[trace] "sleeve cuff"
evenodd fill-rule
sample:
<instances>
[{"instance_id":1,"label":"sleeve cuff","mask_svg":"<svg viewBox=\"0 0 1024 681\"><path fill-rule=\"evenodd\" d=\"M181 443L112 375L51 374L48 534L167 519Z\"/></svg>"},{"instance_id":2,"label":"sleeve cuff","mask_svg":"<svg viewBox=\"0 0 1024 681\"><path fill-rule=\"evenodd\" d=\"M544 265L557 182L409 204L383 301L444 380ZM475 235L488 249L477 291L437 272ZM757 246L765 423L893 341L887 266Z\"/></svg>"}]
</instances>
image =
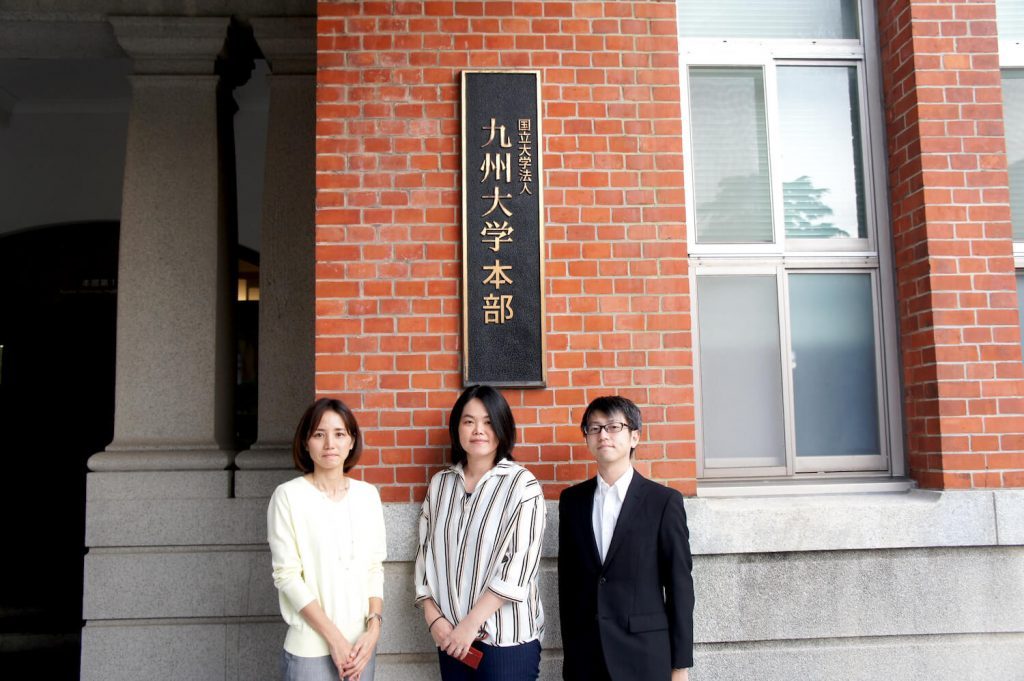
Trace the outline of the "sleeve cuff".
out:
<instances>
[{"instance_id":1,"label":"sleeve cuff","mask_svg":"<svg viewBox=\"0 0 1024 681\"><path fill-rule=\"evenodd\" d=\"M527 586L510 583L495 577L487 587L497 595L506 600L517 603L523 602L527 599L529 592Z\"/></svg>"},{"instance_id":2,"label":"sleeve cuff","mask_svg":"<svg viewBox=\"0 0 1024 681\"><path fill-rule=\"evenodd\" d=\"M429 590L429 587L426 585L419 585L416 587L416 591L414 603L419 603L424 600L433 597Z\"/></svg>"},{"instance_id":3,"label":"sleeve cuff","mask_svg":"<svg viewBox=\"0 0 1024 681\"><path fill-rule=\"evenodd\" d=\"M673 669L688 669L693 667L693 659L692 654L688 657L680 657L673 659L672 666Z\"/></svg>"},{"instance_id":4,"label":"sleeve cuff","mask_svg":"<svg viewBox=\"0 0 1024 681\"><path fill-rule=\"evenodd\" d=\"M315 600L315 596L301 579L280 588L282 592L297 612L301 611L302 609Z\"/></svg>"}]
</instances>

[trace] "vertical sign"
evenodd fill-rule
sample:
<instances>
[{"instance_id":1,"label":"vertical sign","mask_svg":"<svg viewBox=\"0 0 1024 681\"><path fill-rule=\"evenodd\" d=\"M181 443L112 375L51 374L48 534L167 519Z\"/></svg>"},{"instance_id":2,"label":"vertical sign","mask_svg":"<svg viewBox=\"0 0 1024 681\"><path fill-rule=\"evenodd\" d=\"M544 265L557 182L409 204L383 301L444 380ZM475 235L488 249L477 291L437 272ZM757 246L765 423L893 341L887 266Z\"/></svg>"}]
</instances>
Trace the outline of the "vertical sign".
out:
<instances>
[{"instance_id":1,"label":"vertical sign","mask_svg":"<svg viewBox=\"0 0 1024 681\"><path fill-rule=\"evenodd\" d=\"M546 382L542 174L541 158L540 71L462 71L462 85L463 276L462 289L463 357L463 384L484 383L500 386L543 387Z\"/></svg>"}]
</instances>

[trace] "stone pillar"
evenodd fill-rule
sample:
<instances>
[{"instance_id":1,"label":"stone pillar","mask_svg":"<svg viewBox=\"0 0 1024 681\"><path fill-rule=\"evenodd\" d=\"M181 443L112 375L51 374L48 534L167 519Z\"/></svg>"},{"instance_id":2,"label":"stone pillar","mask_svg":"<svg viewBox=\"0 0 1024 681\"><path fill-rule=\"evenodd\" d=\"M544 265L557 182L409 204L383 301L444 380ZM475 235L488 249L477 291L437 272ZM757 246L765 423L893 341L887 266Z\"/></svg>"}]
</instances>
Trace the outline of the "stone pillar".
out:
<instances>
[{"instance_id":1,"label":"stone pillar","mask_svg":"<svg viewBox=\"0 0 1024 681\"><path fill-rule=\"evenodd\" d=\"M315 260L314 246L315 74L315 18L253 18L254 35L272 70L269 79L270 101L260 247L260 319L258 439L251 449L237 456L236 496L264 495L293 470L290 448L293 431L301 412L314 395L314 288Z\"/></svg>"},{"instance_id":2,"label":"stone pillar","mask_svg":"<svg viewBox=\"0 0 1024 681\"><path fill-rule=\"evenodd\" d=\"M215 62L225 43L230 18L117 17L110 19L119 43L136 64L126 154L120 245L114 439L108 447L88 461L92 471L191 470L224 470L233 460L232 398L235 357L231 328L234 262L234 244L227 225L226 186L221 143L219 75L215 75Z\"/></svg>"}]
</instances>

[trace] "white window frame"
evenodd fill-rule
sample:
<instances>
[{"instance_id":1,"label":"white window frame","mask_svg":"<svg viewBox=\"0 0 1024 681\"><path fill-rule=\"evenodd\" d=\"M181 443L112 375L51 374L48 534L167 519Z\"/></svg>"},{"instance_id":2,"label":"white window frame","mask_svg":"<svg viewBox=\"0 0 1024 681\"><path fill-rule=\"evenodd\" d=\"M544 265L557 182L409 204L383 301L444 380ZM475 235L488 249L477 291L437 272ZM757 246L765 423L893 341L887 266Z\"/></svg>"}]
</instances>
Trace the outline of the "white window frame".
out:
<instances>
[{"instance_id":1,"label":"white window frame","mask_svg":"<svg viewBox=\"0 0 1024 681\"><path fill-rule=\"evenodd\" d=\"M998 42L1000 69L1001 73L1008 70L1013 70L1017 71L1024 70L1024 42L1016 40L1000 38ZM1016 240L1011 233L1016 285L1016 278L1024 273L1024 240ZM1022 296L1019 286L1017 292L1018 297ZM1013 207L1011 203L1011 222L1012 218ZM998 15L997 17L997 27L1001 30L1002 26L998 26ZM1005 108L1004 110L1004 133L1005 129ZM1018 206L1018 210L1024 210L1024 207ZM999 2L997 2L997 14L998 8Z\"/></svg>"},{"instance_id":2,"label":"white window frame","mask_svg":"<svg viewBox=\"0 0 1024 681\"><path fill-rule=\"evenodd\" d=\"M792 394L792 372L785 371L789 361L788 323L787 316L788 306L782 297L784 293L779 284L781 266L766 259L756 262L752 259L730 260L723 259L712 266L697 265L690 268L690 289L694 303L691 309L694 364L695 422L695 435L697 443L697 458L698 478L708 479L742 477L777 477L794 475L794 457L787 455L795 450L795 430L792 416L792 405L789 398ZM701 415L701 391L702 381L700 360L699 307L696 303L697 295L697 278L703 276L745 276L771 276L775 278L779 321L781 377L783 395L784 439L787 454L782 465L776 465L766 462L750 462L747 466L727 465L708 466L703 451L703 419Z\"/></svg>"},{"instance_id":3,"label":"white window frame","mask_svg":"<svg viewBox=\"0 0 1024 681\"><path fill-rule=\"evenodd\" d=\"M789 308L789 280L794 273L826 274L868 274L872 292L875 384L878 391L877 416L880 429L879 436L879 454L873 455L817 456L797 456L794 448L794 471L799 473L880 471L888 469L890 452L885 442L883 425L886 419L884 391L882 387L884 383L881 328L879 311L880 299L878 270L873 267L859 265L851 262L845 267L836 263L825 269L816 264L805 268L793 265L780 268L783 292L780 298L786 301L786 318L784 324L784 336L791 346ZM790 394L790 406L793 413L789 420L793 422L795 444L795 385ZM795 367L790 366L790 377Z\"/></svg>"},{"instance_id":4,"label":"white window frame","mask_svg":"<svg viewBox=\"0 0 1024 681\"><path fill-rule=\"evenodd\" d=\"M780 478L800 480L815 476L873 478L905 476L898 342L898 324L887 185L887 163L877 25L873 1L860 0L861 40L766 40L689 38L680 36L680 74L686 196L687 240L692 298L692 317L698 481ZM778 294L783 376L783 405L786 450L785 465L735 467L705 464L701 413L699 315L696 294L698 276L757 274L775 274ZM790 337L788 275L796 270L821 273L870 272L872 280L879 421L879 455L865 456L796 457L795 434L793 377L789 354ZM858 77L865 215L867 226L866 238L815 240L785 239L781 175L778 171L779 124L776 68L790 66L855 66ZM774 241L770 244L697 244L696 211L692 134L689 101L689 67L720 66L761 68L764 76Z\"/></svg>"},{"instance_id":5,"label":"white window frame","mask_svg":"<svg viewBox=\"0 0 1024 681\"><path fill-rule=\"evenodd\" d=\"M999 39L999 51L1000 71L1011 70L1019 71L1024 70L1024 42L1020 41ZM1013 249L1015 269L1020 273L1024 268L1024 240L1020 241L1013 239Z\"/></svg>"}]
</instances>

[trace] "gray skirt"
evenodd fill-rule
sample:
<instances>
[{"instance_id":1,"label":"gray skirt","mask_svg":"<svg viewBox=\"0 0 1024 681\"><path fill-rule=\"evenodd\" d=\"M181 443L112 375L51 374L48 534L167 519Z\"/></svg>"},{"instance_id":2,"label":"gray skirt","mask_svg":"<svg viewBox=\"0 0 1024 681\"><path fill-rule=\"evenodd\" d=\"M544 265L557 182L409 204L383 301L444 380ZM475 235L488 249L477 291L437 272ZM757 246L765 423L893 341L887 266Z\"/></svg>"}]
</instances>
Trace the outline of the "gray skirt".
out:
<instances>
[{"instance_id":1,"label":"gray skirt","mask_svg":"<svg viewBox=\"0 0 1024 681\"><path fill-rule=\"evenodd\" d=\"M301 657L282 650L280 665L282 681L339 681L339 672L330 655L319 657ZM360 681L373 681L376 653L375 650L360 677Z\"/></svg>"}]
</instances>

